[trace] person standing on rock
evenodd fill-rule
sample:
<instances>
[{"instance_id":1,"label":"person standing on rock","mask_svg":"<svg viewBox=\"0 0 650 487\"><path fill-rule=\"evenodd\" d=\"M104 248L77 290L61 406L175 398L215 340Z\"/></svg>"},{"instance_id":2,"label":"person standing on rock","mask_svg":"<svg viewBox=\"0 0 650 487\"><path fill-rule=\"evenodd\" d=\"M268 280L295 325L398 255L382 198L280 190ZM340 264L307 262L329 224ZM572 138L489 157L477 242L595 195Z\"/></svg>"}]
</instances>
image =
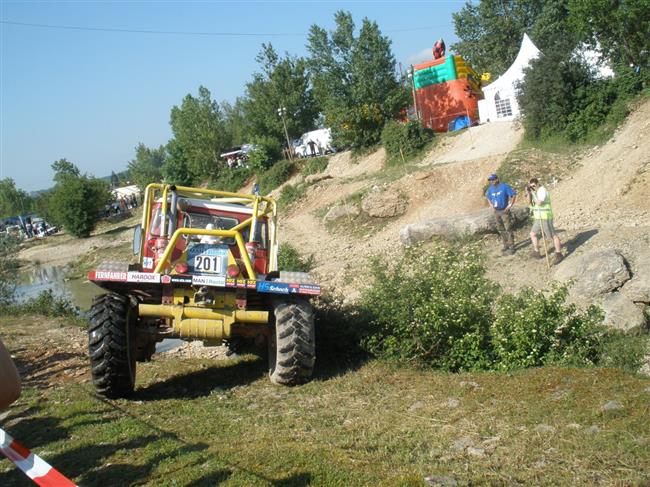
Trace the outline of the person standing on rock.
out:
<instances>
[{"instance_id":1,"label":"person standing on rock","mask_svg":"<svg viewBox=\"0 0 650 487\"><path fill-rule=\"evenodd\" d=\"M541 257L538 244L538 235L541 231L544 237L552 239L554 244L555 252L553 257L554 263L558 263L562 259L560 238L556 235L553 223L553 215L551 205L550 195L544 186L539 184L538 178L531 178L526 188L528 198L534 222L530 234L531 241L533 246L533 255L536 257Z\"/></svg>"},{"instance_id":2,"label":"person standing on rock","mask_svg":"<svg viewBox=\"0 0 650 487\"><path fill-rule=\"evenodd\" d=\"M516 200L517 194L515 190L507 184L501 182L496 174L490 174L487 179L490 185L485 194L487 200L494 211L497 229L503 241L503 252L510 254L514 254L514 237L512 217L510 211Z\"/></svg>"}]
</instances>

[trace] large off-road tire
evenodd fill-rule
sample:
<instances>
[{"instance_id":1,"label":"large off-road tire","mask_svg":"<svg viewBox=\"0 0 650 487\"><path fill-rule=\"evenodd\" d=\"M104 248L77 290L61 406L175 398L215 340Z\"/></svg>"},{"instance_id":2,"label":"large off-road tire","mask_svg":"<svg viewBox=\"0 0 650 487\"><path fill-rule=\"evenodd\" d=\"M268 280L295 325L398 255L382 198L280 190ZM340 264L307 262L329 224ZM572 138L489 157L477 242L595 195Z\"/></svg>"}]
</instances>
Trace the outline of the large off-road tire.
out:
<instances>
[{"instance_id":1,"label":"large off-road tire","mask_svg":"<svg viewBox=\"0 0 650 487\"><path fill-rule=\"evenodd\" d=\"M136 310L131 298L113 293L102 295L94 299L90 312L90 323L88 331L89 345L89 353L91 365L92 379L98 393L109 398L127 397L134 391L136 366L135 355L135 332Z\"/></svg>"},{"instance_id":2,"label":"large off-road tire","mask_svg":"<svg viewBox=\"0 0 650 487\"><path fill-rule=\"evenodd\" d=\"M275 303L274 308L275 324L269 340L269 374L271 382L281 385L291 386L306 383L311 379L315 362L315 334L313 310L309 301L296 299Z\"/></svg>"}]
</instances>

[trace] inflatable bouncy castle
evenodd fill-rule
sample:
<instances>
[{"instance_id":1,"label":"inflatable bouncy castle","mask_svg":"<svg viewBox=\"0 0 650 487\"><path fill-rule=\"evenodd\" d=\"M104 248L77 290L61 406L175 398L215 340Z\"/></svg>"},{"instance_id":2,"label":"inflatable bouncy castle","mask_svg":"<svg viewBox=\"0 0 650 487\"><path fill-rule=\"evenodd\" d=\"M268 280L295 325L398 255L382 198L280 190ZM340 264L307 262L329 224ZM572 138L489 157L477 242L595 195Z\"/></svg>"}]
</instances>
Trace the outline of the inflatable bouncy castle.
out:
<instances>
[{"instance_id":1,"label":"inflatable bouncy castle","mask_svg":"<svg viewBox=\"0 0 650 487\"><path fill-rule=\"evenodd\" d=\"M413 66L413 79L417 108L423 125L437 132L444 132L471 125L477 122L479 118L478 109L478 101L483 98L480 75L469 66L461 56L445 55L443 49L443 55L436 59Z\"/></svg>"}]
</instances>

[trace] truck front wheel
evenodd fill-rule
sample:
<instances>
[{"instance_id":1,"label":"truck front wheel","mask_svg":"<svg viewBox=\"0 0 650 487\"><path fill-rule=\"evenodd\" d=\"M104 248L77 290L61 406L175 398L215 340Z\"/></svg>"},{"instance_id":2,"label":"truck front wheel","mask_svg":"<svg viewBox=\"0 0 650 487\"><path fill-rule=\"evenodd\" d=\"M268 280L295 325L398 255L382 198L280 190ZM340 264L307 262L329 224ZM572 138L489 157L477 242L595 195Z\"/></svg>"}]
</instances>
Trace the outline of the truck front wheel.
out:
<instances>
[{"instance_id":1,"label":"truck front wheel","mask_svg":"<svg viewBox=\"0 0 650 487\"><path fill-rule=\"evenodd\" d=\"M269 374L271 382L276 384L290 386L306 383L311 379L315 362L315 338L314 315L311 305L307 300L296 300L278 303L274 307L275 325L269 341Z\"/></svg>"},{"instance_id":2,"label":"truck front wheel","mask_svg":"<svg viewBox=\"0 0 650 487\"><path fill-rule=\"evenodd\" d=\"M98 393L110 398L117 398L129 396L134 391L136 366L135 355L135 333L136 309L130 298L122 295L112 293L99 296L93 302L90 312L90 323L88 331L89 345L89 353L91 365L92 379Z\"/></svg>"}]
</instances>

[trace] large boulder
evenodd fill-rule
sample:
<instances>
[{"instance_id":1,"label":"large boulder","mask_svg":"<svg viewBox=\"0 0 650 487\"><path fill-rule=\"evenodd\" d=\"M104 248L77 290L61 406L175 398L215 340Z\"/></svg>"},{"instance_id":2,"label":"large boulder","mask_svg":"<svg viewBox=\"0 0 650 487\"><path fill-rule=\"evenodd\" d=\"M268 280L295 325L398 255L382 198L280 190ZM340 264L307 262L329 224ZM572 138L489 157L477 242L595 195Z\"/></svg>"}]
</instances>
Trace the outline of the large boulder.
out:
<instances>
[{"instance_id":1,"label":"large boulder","mask_svg":"<svg viewBox=\"0 0 650 487\"><path fill-rule=\"evenodd\" d=\"M605 314L603 325L624 331L628 331L645 327L646 321L643 311L628 298L620 292L612 292L604 296L601 302L601 306Z\"/></svg>"},{"instance_id":2,"label":"large boulder","mask_svg":"<svg viewBox=\"0 0 650 487\"><path fill-rule=\"evenodd\" d=\"M345 204L332 207L327 213L324 218L325 221L333 221L343 217L354 217L360 214L360 209L356 205L350 204Z\"/></svg>"},{"instance_id":3,"label":"large boulder","mask_svg":"<svg viewBox=\"0 0 650 487\"><path fill-rule=\"evenodd\" d=\"M408 206L408 202L406 198L398 192L394 190L387 190L383 191L375 190L369 193L362 199L361 206L362 210L372 217L381 218L385 218L397 216L404 214Z\"/></svg>"},{"instance_id":4,"label":"large boulder","mask_svg":"<svg viewBox=\"0 0 650 487\"><path fill-rule=\"evenodd\" d=\"M573 281L571 288L571 294L579 298L591 298L609 293L621 287L631 277L625 261L620 251L613 249L589 251L577 257L571 257L566 259L556 267L554 276L556 280L563 282Z\"/></svg>"},{"instance_id":5,"label":"large boulder","mask_svg":"<svg viewBox=\"0 0 650 487\"><path fill-rule=\"evenodd\" d=\"M467 214L433 219L408 225L400 231L400 238L403 244L410 245L420 242L430 240L433 236L450 237L485 234L497 232L496 223L494 216L494 210L486 209ZM513 207L511 211L514 220L515 226L520 225L528 219L529 212L527 208L521 207Z\"/></svg>"},{"instance_id":6,"label":"large boulder","mask_svg":"<svg viewBox=\"0 0 650 487\"><path fill-rule=\"evenodd\" d=\"M633 271L633 276L620 290L620 292L636 303L642 303L650 306L650 250L642 253L638 253L632 258L630 263Z\"/></svg>"}]
</instances>

